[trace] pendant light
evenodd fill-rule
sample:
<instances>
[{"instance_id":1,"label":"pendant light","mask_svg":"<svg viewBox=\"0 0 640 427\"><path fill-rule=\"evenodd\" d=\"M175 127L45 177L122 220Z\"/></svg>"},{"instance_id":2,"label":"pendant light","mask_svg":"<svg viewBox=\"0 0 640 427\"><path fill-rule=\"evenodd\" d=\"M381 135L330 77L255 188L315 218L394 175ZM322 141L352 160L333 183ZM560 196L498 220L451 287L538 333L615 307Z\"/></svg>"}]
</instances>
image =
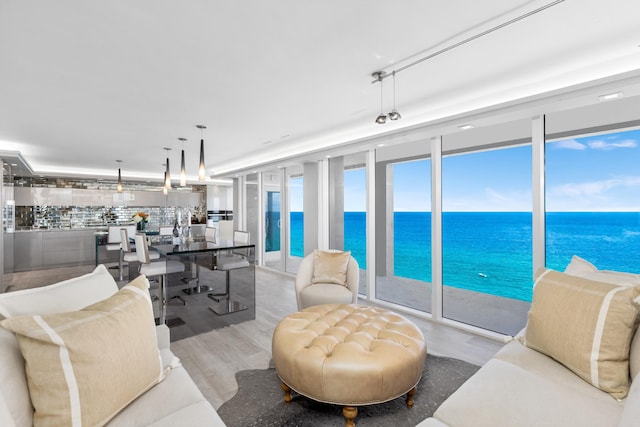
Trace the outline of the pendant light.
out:
<instances>
[{"instance_id":1,"label":"pendant light","mask_svg":"<svg viewBox=\"0 0 640 427\"><path fill-rule=\"evenodd\" d=\"M388 115L391 120L396 120L401 119L401 116L399 112L397 112L396 107L395 96L396 98L396 94L395 77L396 73L395 69L392 73L393 81L393 108L391 112Z\"/></svg>"},{"instance_id":2,"label":"pendant light","mask_svg":"<svg viewBox=\"0 0 640 427\"><path fill-rule=\"evenodd\" d=\"M381 101L380 112L379 116L376 118L375 122L379 124L383 124L386 123L387 116L383 114L383 78L386 74L386 72L382 71L378 71L371 74L373 75L371 76L378 80L380 84L380 89L381 93L380 97Z\"/></svg>"},{"instance_id":3,"label":"pendant light","mask_svg":"<svg viewBox=\"0 0 640 427\"><path fill-rule=\"evenodd\" d=\"M117 187L117 191L118 193L122 193L122 185L121 172L120 163L122 163L122 160L116 160L117 163L118 161L118 174Z\"/></svg>"},{"instance_id":4,"label":"pendant light","mask_svg":"<svg viewBox=\"0 0 640 427\"><path fill-rule=\"evenodd\" d=\"M205 180L206 173L204 157L204 148L203 129L206 129L206 126L202 125L196 125L196 127L200 129L201 133L200 157L199 169L198 172L200 182Z\"/></svg>"},{"instance_id":5,"label":"pendant light","mask_svg":"<svg viewBox=\"0 0 640 427\"><path fill-rule=\"evenodd\" d=\"M180 183L182 187L186 186L186 175L185 160L184 141L188 140L185 138L178 138L178 140L182 142L181 161Z\"/></svg>"},{"instance_id":6,"label":"pendant light","mask_svg":"<svg viewBox=\"0 0 640 427\"><path fill-rule=\"evenodd\" d=\"M169 156L169 152L172 148L164 147L166 148L162 148L167 152L166 164L166 168L164 185L167 189L167 190L171 188L170 164Z\"/></svg>"},{"instance_id":7,"label":"pendant light","mask_svg":"<svg viewBox=\"0 0 640 427\"><path fill-rule=\"evenodd\" d=\"M163 185L162 187L163 195L168 195L168 190L166 186L167 185ZM163 182L166 182L167 174L165 170L164 175Z\"/></svg>"}]
</instances>

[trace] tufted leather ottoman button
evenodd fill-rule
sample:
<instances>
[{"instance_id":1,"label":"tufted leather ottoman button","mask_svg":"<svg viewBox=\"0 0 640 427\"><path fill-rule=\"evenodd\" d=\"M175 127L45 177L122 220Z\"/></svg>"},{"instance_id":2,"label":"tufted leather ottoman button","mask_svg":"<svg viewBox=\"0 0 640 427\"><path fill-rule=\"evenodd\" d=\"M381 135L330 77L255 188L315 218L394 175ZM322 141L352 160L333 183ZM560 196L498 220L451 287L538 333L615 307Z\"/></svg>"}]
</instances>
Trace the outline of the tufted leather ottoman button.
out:
<instances>
[{"instance_id":1,"label":"tufted leather ottoman button","mask_svg":"<svg viewBox=\"0 0 640 427\"><path fill-rule=\"evenodd\" d=\"M285 317L277 325L272 338L272 355L276 370L282 382L286 402L291 400L290 390L320 402L342 405L347 426L353 426L358 406L382 403L407 394L407 407L412 407L415 388L421 377L427 352L423 334L414 324L399 314L380 308L350 304L327 304L310 307Z\"/></svg>"}]
</instances>

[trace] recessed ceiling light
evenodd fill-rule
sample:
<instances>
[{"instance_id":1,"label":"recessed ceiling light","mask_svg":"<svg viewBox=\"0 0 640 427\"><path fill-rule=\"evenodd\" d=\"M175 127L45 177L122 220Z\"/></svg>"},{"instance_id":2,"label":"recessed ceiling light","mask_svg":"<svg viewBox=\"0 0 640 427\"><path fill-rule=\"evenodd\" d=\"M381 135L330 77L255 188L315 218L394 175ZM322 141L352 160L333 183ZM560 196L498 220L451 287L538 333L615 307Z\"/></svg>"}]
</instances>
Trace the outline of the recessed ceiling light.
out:
<instances>
[{"instance_id":1,"label":"recessed ceiling light","mask_svg":"<svg viewBox=\"0 0 640 427\"><path fill-rule=\"evenodd\" d=\"M384 143L380 143L376 145L379 147L382 147L386 145Z\"/></svg>"},{"instance_id":2,"label":"recessed ceiling light","mask_svg":"<svg viewBox=\"0 0 640 427\"><path fill-rule=\"evenodd\" d=\"M461 130L467 130L473 128L474 126L470 124L464 124L466 125L461 125L457 127Z\"/></svg>"},{"instance_id":3,"label":"recessed ceiling light","mask_svg":"<svg viewBox=\"0 0 640 427\"><path fill-rule=\"evenodd\" d=\"M624 95L622 91L618 91L620 92L611 93L598 96L599 101L606 101L619 98L623 96Z\"/></svg>"},{"instance_id":4,"label":"recessed ceiling light","mask_svg":"<svg viewBox=\"0 0 640 427\"><path fill-rule=\"evenodd\" d=\"M17 163L10 163L11 166L16 167L18 166Z\"/></svg>"},{"instance_id":5,"label":"recessed ceiling light","mask_svg":"<svg viewBox=\"0 0 640 427\"><path fill-rule=\"evenodd\" d=\"M326 158L331 158L331 155L325 155Z\"/></svg>"}]
</instances>

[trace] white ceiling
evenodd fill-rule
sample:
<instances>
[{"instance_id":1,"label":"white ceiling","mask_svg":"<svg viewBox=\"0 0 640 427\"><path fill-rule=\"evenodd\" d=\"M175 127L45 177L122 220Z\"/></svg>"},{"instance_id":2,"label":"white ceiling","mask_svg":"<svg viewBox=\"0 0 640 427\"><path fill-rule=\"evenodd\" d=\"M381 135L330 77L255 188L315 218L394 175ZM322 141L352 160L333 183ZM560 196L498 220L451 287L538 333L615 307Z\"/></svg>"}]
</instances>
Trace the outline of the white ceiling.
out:
<instances>
[{"instance_id":1,"label":"white ceiling","mask_svg":"<svg viewBox=\"0 0 640 427\"><path fill-rule=\"evenodd\" d=\"M380 85L372 83L371 73L380 69L388 72L552 2L515 0L386 0L299 0L177 1L142 0L92 1L0 0L0 151L19 151L36 173L50 175L113 176L121 158L123 179L161 179L166 147L171 147L171 171L177 176L181 136L186 138L187 172L195 179L200 136L196 123L208 126L204 134L208 175L226 174L302 153L427 123L569 86L640 69L640 3L636 0L566 0L398 73L396 79L396 103L403 119L383 125L373 123L380 110ZM392 79L384 80L385 112L392 110Z\"/></svg>"}]
</instances>

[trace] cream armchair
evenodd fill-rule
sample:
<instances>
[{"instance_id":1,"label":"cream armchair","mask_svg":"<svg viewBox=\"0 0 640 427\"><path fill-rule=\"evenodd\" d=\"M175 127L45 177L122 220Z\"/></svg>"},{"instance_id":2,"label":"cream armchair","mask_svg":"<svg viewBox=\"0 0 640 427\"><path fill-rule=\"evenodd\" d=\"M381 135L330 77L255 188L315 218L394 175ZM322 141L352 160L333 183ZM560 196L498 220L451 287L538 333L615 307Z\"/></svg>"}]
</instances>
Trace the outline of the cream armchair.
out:
<instances>
[{"instance_id":1,"label":"cream armchair","mask_svg":"<svg viewBox=\"0 0 640 427\"><path fill-rule=\"evenodd\" d=\"M298 311L314 305L333 303L340 304L351 304L357 302L359 285L359 267L357 261L348 253L335 250L322 251L316 250L304 258L300 265L296 276L295 289ZM341 256L348 259L338 260Z\"/></svg>"}]
</instances>

